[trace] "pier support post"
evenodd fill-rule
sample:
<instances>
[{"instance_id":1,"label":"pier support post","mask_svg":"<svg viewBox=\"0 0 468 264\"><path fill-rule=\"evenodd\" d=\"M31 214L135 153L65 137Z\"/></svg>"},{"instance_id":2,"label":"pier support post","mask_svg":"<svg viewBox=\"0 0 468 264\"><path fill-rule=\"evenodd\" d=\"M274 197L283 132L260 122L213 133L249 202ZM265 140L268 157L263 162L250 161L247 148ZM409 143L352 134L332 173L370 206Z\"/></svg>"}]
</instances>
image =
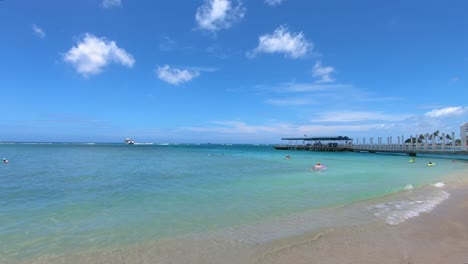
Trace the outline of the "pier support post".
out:
<instances>
[{"instance_id":1,"label":"pier support post","mask_svg":"<svg viewBox=\"0 0 468 264\"><path fill-rule=\"evenodd\" d=\"M442 133L442 143L441 147L442 149L440 150L444 151L445 149L446 140L446 136L445 133Z\"/></svg>"},{"instance_id":2,"label":"pier support post","mask_svg":"<svg viewBox=\"0 0 468 264\"><path fill-rule=\"evenodd\" d=\"M452 132L452 151L455 151L455 132Z\"/></svg>"}]
</instances>

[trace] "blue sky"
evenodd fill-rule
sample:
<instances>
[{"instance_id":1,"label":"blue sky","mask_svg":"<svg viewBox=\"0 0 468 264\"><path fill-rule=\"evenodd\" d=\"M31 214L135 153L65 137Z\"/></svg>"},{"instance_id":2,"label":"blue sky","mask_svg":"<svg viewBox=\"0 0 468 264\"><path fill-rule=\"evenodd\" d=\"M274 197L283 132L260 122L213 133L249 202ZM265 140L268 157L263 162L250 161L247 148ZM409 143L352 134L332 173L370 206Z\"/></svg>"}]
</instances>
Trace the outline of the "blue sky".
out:
<instances>
[{"instance_id":1,"label":"blue sky","mask_svg":"<svg viewBox=\"0 0 468 264\"><path fill-rule=\"evenodd\" d=\"M302 136L349 136L353 138L410 135L436 131L459 134L459 126L468 120L468 2L463 0L449 1L358 1L340 0L318 1L284 0L173 0L169 1L91 0L72 1L54 0L31 1L21 0L2 0L0 4L0 93L0 141L42 141L121 142L128 136L138 142L219 143L279 143L281 137Z\"/></svg>"}]
</instances>

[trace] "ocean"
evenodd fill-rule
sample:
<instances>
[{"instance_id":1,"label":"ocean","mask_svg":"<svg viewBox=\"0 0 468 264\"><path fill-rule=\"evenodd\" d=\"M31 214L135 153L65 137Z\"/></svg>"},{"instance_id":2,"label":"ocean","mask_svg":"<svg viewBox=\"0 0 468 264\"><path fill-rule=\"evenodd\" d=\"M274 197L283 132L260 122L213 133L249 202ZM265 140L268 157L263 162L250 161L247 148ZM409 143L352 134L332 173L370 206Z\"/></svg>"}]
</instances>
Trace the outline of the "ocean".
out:
<instances>
[{"instance_id":1,"label":"ocean","mask_svg":"<svg viewBox=\"0 0 468 264\"><path fill-rule=\"evenodd\" d=\"M457 182L466 170L466 162L448 157L416 157L416 163L409 163L410 157L403 155L339 152L286 151L276 150L270 145L222 145L212 144L190 145L160 145L156 144L136 145L112 144L17 143L13 144L0 144L0 158L6 157L10 163L0 165L0 263L52 263L54 258L73 256L87 257L88 262L112 263L112 252L124 252L133 258L127 263L143 263L144 254L135 254L153 250L153 257L167 248L192 247L187 241L208 241L225 249L233 244L256 245L325 228L368 224L374 222L384 222L389 225L398 225L434 208L451 195L445 189L446 184ZM310 169L317 161L327 166L325 170L315 171ZM174 250L171 263L184 263L173 259L181 256ZM427 166L429 161L437 164L431 167Z\"/></svg>"}]
</instances>

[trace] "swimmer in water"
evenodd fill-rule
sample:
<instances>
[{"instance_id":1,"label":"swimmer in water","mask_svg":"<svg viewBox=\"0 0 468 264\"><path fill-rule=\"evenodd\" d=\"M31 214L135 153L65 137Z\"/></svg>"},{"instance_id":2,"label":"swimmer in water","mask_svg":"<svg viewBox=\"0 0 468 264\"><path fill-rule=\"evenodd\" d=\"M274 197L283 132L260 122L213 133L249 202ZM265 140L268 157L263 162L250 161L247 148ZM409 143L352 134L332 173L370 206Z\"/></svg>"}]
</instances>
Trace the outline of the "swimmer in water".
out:
<instances>
[{"instance_id":1,"label":"swimmer in water","mask_svg":"<svg viewBox=\"0 0 468 264\"><path fill-rule=\"evenodd\" d=\"M326 168L324 167L326 166L322 166L320 162L317 162L316 165L315 164L312 168L312 170L318 170Z\"/></svg>"},{"instance_id":2,"label":"swimmer in water","mask_svg":"<svg viewBox=\"0 0 468 264\"><path fill-rule=\"evenodd\" d=\"M3 163L8 163L9 161L5 158L3 158Z\"/></svg>"}]
</instances>

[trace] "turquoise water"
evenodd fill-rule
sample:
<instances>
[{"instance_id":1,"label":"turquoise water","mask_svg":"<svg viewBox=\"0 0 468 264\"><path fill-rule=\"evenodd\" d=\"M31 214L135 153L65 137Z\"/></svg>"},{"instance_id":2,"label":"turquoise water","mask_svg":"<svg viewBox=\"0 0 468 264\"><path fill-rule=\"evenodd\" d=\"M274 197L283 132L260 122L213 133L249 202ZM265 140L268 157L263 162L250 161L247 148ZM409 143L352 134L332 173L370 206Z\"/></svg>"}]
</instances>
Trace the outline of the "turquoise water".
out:
<instances>
[{"instance_id":1,"label":"turquoise water","mask_svg":"<svg viewBox=\"0 0 468 264\"><path fill-rule=\"evenodd\" d=\"M418 158L416 163L408 163L408 156L342 152L279 151L270 146L232 145L168 145L76 144L0 144L0 154L11 162L0 165L0 260L19 260L51 254L61 254L115 247L123 247L145 242L248 225L257 225L268 220L313 210L346 205L395 193L444 181L449 174L466 168L463 162L452 163L452 159ZM323 171L310 171L311 167L319 161L328 167ZM429 160L438 164L433 167L426 166ZM290 160L285 159L285 155L292 155Z\"/></svg>"}]
</instances>

